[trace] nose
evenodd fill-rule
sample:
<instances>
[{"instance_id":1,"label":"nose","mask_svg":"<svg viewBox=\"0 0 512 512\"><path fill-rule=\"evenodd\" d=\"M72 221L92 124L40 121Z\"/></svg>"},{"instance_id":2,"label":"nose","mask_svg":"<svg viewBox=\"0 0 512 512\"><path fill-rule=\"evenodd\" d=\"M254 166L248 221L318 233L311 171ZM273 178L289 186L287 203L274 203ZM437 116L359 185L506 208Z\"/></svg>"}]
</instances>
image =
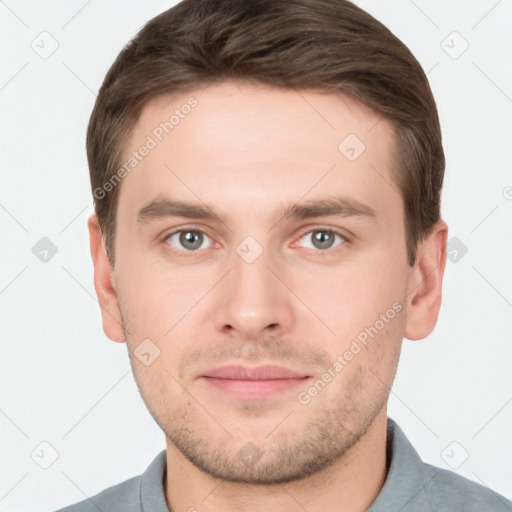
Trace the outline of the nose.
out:
<instances>
[{"instance_id":1,"label":"nose","mask_svg":"<svg viewBox=\"0 0 512 512\"><path fill-rule=\"evenodd\" d=\"M231 271L227 274L217 292L214 321L217 329L224 333L230 334L240 340L256 340L269 335L279 336L289 331L292 325L294 316L293 309L292 295L290 291L283 283L287 279L282 277L283 271L278 268L275 259L271 257L270 253L264 251L254 261L249 262L235 252L231 261Z\"/></svg>"}]
</instances>

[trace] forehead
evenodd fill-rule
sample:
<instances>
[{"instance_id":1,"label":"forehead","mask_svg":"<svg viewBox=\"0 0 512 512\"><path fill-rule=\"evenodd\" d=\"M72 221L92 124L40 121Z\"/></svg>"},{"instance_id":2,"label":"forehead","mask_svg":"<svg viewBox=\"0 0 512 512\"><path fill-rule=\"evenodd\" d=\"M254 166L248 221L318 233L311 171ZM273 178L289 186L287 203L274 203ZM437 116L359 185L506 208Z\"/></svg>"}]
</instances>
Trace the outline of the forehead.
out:
<instances>
[{"instance_id":1,"label":"forehead","mask_svg":"<svg viewBox=\"0 0 512 512\"><path fill-rule=\"evenodd\" d=\"M162 195L196 201L201 200L225 208L229 205L242 207L255 206L247 204L247 194L265 199L267 204L285 199L295 200L312 195L321 195L334 190L361 202L371 203L377 211L401 201L392 176L394 165L394 138L392 124L381 115L348 95L281 88L260 84L237 82L224 82L190 92L157 97L145 105L126 145L123 160L126 164L130 159L136 164L125 177L120 198L127 197L130 206L142 207L148 200ZM145 146L151 149L141 151Z\"/></svg>"}]
</instances>

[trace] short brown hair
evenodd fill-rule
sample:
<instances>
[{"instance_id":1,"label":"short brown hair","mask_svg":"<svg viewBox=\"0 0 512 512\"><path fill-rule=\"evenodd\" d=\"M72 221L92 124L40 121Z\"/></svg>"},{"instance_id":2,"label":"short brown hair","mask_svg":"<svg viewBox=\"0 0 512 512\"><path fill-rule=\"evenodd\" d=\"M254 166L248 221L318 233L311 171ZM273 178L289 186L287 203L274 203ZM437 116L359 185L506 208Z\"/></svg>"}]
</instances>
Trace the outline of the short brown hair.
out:
<instances>
[{"instance_id":1,"label":"short brown hair","mask_svg":"<svg viewBox=\"0 0 512 512\"><path fill-rule=\"evenodd\" d=\"M405 45L376 19L347 0L183 0L175 6L150 20L120 53L108 72L100 90L88 125L87 152L95 207L110 260L114 264L116 214L120 185L103 194L96 193L118 170L125 143L145 104L158 95L190 92L206 85L232 79L251 81L285 88L312 89L349 94L391 121L394 128L397 166L393 177L403 198L408 265L413 266L416 260L417 244L432 232L433 225L440 219L440 200L445 164L437 109L427 78L420 65Z\"/></svg>"}]
</instances>

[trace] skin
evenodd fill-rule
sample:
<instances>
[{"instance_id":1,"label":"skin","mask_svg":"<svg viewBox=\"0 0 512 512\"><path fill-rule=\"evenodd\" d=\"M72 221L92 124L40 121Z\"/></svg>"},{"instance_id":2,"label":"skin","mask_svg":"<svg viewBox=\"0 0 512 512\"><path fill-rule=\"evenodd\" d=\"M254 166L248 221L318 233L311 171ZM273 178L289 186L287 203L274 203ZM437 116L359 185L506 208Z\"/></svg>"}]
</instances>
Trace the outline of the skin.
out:
<instances>
[{"instance_id":1,"label":"skin","mask_svg":"<svg viewBox=\"0 0 512 512\"><path fill-rule=\"evenodd\" d=\"M387 403L404 339L424 339L436 325L441 299L447 227L442 219L419 247L415 267L407 266L403 205L391 172L394 166L392 125L361 103L345 95L280 89L248 83L225 82L190 93L157 98L147 103L126 145L125 157L141 146L155 127L193 96L199 103L122 181L117 212L116 268L108 260L96 215L89 218L91 252L95 270L94 283L101 307L104 331L111 340L127 344L134 375L145 404L166 435L167 463L165 494L170 511L204 510L289 511L364 511L375 500L386 478L386 429ZM263 399L241 398L213 388L200 377L209 368L229 363L246 365L279 364L311 376L301 385ZM367 326L372 326L394 303L402 308L307 405L299 402L298 393L311 387ZM333 215L303 219L281 217L283 209L298 202L321 199L338 194L373 208L376 217ZM221 219L160 218L138 223L137 212L158 196L210 206ZM356 134L367 147L352 163L337 148L349 133ZM169 234L180 229L204 232L203 245L194 251ZM250 235L264 251L250 264L235 250ZM143 339L149 339L160 355L146 367L134 354ZM329 228L340 233L331 247L313 245L312 235Z\"/></svg>"}]
</instances>

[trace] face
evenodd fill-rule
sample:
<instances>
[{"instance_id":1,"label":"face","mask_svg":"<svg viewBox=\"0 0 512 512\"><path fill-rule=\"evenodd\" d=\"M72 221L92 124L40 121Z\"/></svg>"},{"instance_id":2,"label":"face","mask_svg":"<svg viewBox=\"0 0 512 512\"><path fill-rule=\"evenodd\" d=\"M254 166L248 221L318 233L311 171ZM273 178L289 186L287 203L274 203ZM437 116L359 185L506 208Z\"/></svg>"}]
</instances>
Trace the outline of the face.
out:
<instances>
[{"instance_id":1,"label":"face","mask_svg":"<svg viewBox=\"0 0 512 512\"><path fill-rule=\"evenodd\" d=\"M155 99L145 106L126 146L125 162L137 152L137 163L122 179L117 215L116 263L112 280L124 333L115 326L105 328L111 339L127 342L135 378L147 407L167 437L168 448L178 450L198 468L217 477L236 482L273 483L297 480L335 463L361 438L385 407L397 365L406 320L410 270L407 263L402 200L393 179L394 161L392 124L348 96L271 88L267 86L225 82L194 92ZM164 124L176 113L172 127Z\"/></svg>"}]
</instances>

